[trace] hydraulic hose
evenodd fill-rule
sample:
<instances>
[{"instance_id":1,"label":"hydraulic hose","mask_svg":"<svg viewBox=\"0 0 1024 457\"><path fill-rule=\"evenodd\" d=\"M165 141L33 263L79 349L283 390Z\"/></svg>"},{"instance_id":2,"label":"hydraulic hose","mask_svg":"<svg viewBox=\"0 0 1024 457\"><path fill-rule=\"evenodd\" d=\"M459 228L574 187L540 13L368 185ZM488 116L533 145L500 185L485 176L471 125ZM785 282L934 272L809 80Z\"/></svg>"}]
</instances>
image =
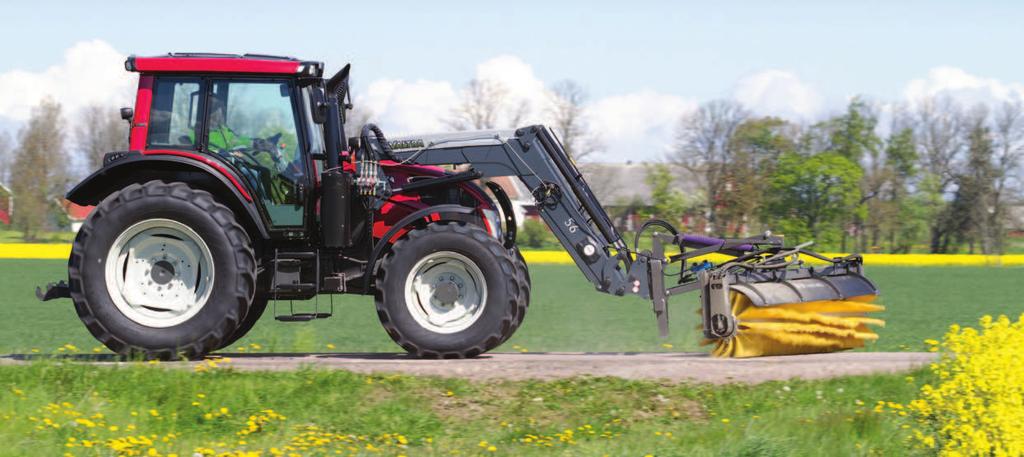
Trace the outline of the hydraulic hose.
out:
<instances>
[{"instance_id":1,"label":"hydraulic hose","mask_svg":"<svg viewBox=\"0 0 1024 457\"><path fill-rule=\"evenodd\" d=\"M375 138L381 150L381 157L374 158L378 160L386 158L389 159L393 159L393 151L382 130L376 125L371 123L367 123L362 128L360 137L364 145L366 145L366 150L369 151L373 148L369 148L369 133L373 132Z\"/></svg>"},{"instance_id":2,"label":"hydraulic hose","mask_svg":"<svg viewBox=\"0 0 1024 457\"><path fill-rule=\"evenodd\" d=\"M644 223L636 233L634 237L634 252L639 252L638 248L640 239L645 230L652 226L659 226L669 231L674 236L678 236L678 231L669 223L663 220L653 219Z\"/></svg>"}]
</instances>

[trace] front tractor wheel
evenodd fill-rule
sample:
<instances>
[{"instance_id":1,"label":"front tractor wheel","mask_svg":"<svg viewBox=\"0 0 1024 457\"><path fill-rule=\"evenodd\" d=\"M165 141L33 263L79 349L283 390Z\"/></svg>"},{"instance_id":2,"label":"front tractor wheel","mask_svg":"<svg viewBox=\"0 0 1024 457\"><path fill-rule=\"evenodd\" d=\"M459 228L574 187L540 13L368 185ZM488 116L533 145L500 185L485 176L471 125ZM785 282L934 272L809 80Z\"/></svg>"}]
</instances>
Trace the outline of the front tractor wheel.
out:
<instances>
[{"instance_id":1,"label":"front tractor wheel","mask_svg":"<svg viewBox=\"0 0 1024 457\"><path fill-rule=\"evenodd\" d=\"M93 212L76 236L69 265L70 289L79 316L93 335L114 352L150 358L200 357L220 346L235 330L252 301L255 283L255 262L250 240L228 208L216 202L209 193L191 188L184 184L153 181L142 185L134 184L106 198Z\"/></svg>"},{"instance_id":2,"label":"front tractor wheel","mask_svg":"<svg viewBox=\"0 0 1024 457\"><path fill-rule=\"evenodd\" d=\"M453 223L441 223L414 230L395 244L381 266L377 281L376 304L379 318L391 338L412 355L428 358L457 358L474 357L495 347L505 340L513 327L519 304L520 284L513 257L498 241L476 226Z\"/></svg>"}]
</instances>

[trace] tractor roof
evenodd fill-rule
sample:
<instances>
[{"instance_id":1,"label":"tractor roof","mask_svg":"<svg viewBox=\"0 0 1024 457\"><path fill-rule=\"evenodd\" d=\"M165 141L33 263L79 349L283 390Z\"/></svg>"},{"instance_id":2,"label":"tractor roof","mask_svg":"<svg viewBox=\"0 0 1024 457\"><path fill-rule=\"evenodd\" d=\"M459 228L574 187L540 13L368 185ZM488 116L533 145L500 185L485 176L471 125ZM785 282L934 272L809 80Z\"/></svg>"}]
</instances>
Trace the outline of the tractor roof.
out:
<instances>
[{"instance_id":1,"label":"tractor roof","mask_svg":"<svg viewBox=\"0 0 1024 457\"><path fill-rule=\"evenodd\" d=\"M125 66L128 71L144 73L232 73L295 75L322 77L323 62L305 61L290 57L256 54L182 53L169 53L165 55L145 57L131 55L125 62Z\"/></svg>"}]
</instances>

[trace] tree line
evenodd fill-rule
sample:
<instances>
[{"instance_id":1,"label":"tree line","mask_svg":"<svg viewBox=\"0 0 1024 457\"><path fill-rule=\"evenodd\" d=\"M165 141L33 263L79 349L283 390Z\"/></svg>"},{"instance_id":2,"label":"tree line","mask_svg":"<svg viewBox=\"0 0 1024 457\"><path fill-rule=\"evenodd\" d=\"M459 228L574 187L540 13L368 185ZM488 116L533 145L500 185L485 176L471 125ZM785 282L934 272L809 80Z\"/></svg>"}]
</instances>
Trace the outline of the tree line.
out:
<instances>
[{"instance_id":1,"label":"tree line","mask_svg":"<svg viewBox=\"0 0 1024 457\"><path fill-rule=\"evenodd\" d=\"M936 253L969 252L1004 253L1011 208L1021 202L1021 157L1024 152L1024 108L1020 102L1008 102L998 106L965 106L950 98L937 97L891 109L881 129L882 108L857 96L838 114L810 125L776 117L757 116L734 100L707 101L677 121L675 145L658 166L652 167L647 179L651 191L650 215L681 222L688 215L686 228L729 236L745 236L769 230L786 235L792 243L815 240L818 244L847 251L904 253L921 249ZM59 198L82 170L100 167L104 153L127 148L127 126L114 107L90 106L73 113L75 128L68 128L61 105L50 98L39 103L15 139L0 133L0 178L14 192L13 226L31 240L63 223ZM509 128L535 122L550 124L574 160L585 161L604 146L588 122L588 96L580 84L567 80L555 84L531 102L515 97L498 82L474 79L463 87L459 102L441 122L453 130ZM698 191L690 195L673 188L674 176L698 181ZM357 125L373 119L373 113L359 107L348 118Z\"/></svg>"},{"instance_id":2,"label":"tree line","mask_svg":"<svg viewBox=\"0 0 1024 457\"><path fill-rule=\"evenodd\" d=\"M128 126L120 117L117 107L89 106L76 113L74 128L69 128L61 105L52 99L46 98L33 108L30 117L14 138L0 132L0 180L8 185L13 195L11 218L12 228L20 232L26 241L35 241L46 231L65 229L69 222L62 206L61 197L76 178L82 174L82 167L90 171L99 168L105 153L127 149Z\"/></svg>"},{"instance_id":3,"label":"tree line","mask_svg":"<svg viewBox=\"0 0 1024 457\"><path fill-rule=\"evenodd\" d=\"M691 205L710 232L740 236L769 229L786 235L792 243L812 240L843 251L908 253L918 245L933 253L975 252L989 254L1005 252L1011 205L1019 204L1021 155L1024 150L1024 110L1020 102L1007 102L993 109L984 105L964 106L949 98L938 97L894 109L885 136L879 135L879 108L858 97L851 100L843 113L813 124L803 126L781 118L755 116L737 102L722 100L707 102L679 121L676 144L668 160L690 172L701 183L702 197Z\"/></svg>"}]
</instances>

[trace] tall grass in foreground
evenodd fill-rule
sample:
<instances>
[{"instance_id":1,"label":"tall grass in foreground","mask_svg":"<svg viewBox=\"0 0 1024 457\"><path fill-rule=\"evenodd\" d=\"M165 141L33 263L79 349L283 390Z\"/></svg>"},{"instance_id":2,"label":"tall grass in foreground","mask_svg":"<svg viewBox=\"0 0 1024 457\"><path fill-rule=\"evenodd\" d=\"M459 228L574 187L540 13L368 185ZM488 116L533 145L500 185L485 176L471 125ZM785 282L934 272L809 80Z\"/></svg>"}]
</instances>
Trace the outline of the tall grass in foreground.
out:
<instances>
[{"instance_id":1,"label":"tall grass in foreground","mask_svg":"<svg viewBox=\"0 0 1024 457\"><path fill-rule=\"evenodd\" d=\"M899 417L873 411L874 399L908 402L918 390L906 375L869 376L810 382L776 382L750 386L739 384L721 386L680 384L588 377L546 382L532 381L475 383L462 380L400 376L366 376L343 371L249 372L234 371L222 364L197 371L142 364L96 367L48 360L0 368L0 455L267 455L653 455L722 456L903 455L909 453L909 430L902 429ZM929 378L927 371L913 376Z\"/></svg>"}]
</instances>

